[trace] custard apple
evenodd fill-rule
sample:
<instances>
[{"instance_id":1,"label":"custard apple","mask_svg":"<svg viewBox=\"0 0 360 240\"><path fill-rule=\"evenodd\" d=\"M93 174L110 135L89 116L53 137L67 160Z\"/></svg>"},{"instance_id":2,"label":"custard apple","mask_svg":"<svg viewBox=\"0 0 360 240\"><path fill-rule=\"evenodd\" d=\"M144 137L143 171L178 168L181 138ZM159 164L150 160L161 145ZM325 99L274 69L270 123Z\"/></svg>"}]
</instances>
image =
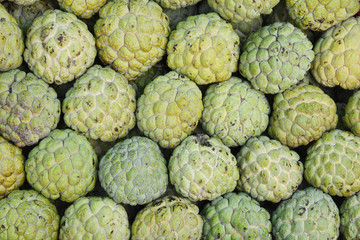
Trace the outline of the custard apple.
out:
<instances>
[{"instance_id":1,"label":"custard apple","mask_svg":"<svg viewBox=\"0 0 360 240\"><path fill-rule=\"evenodd\" d=\"M337 110L335 102L318 87L306 84L302 84L293 88L288 89L283 92L276 95L274 99L272 115L271 114L268 132L270 136L280 141L281 143L290 147L297 147L301 145L306 145L310 142L319 139L323 133L335 128L338 121Z\"/></svg>"},{"instance_id":2,"label":"custard apple","mask_svg":"<svg viewBox=\"0 0 360 240\"><path fill-rule=\"evenodd\" d=\"M94 189L97 177L97 166L98 160L94 150L86 137L79 134L69 129L57 129L51 132L49 136L40 141L40 143L31 150L25 163L25 169L27 181L34 189L38 191L46 197L52 199L59 199L65 202L72 202Z\"/></svg>"},{"instance_id":3,"label":"custard apple","mask_svg":"<svg viewBox=\"0 0 360 240\"><path fill-rule=\"evenodd\" d=\"M8 195L12 191L20 188L24 184L25 180L25 175L24 164L25 158L22 152L22 149L16 146L9 142L5 139L0 136L0 200Z\"/></svg>"},{"instance_id":4,"label":"custard apple","mask_svg":"<svg viewBox=\"0 0 360 240\"><path fill-rule=\"evenodd\" d=\"M270 219L270 213L265 208L261 207L257 201L253 199L245 193L233 193L228 193L215 199L205 206L200 213L204 221L203 232L202 239L206 240L221 239L234 239L243 240L248 239L267 240L271 240L271 229L272 227Z\"/></svg>"},{"instance_id":5,"label":"custard apple","mask_svg":"<svg viewBox=\"0 0 360 240\"><path fill-rule=\"evenodd\" d=\"M93 196L91 197L81 197L66 209L64 214L61 219L59 236L59 240L85 240L89 239L96 240L113 240L124 239L122 240L130 239L130 228L127 213L123 206L115 203L114 201L107 197L99 197Z\"/></svg>"},{"instance_id":6,"label":"custard apple","mask_svg":"<svg viewBox=\"0 0 360 240\"><path fill-rule=\"evenodd\" d=\"M360 17L352 17L327 30L316 42L314 48L315 54L315 58L312 64L312 73L316 80L321 84L328 87L333 87L338 85L342 88L347 89L355 89L360 87L360 40L359 42L360 34Z\"/></svg>"},{"instance_id":7,"label":"custard apple","mask_svg":"<svg viewBox=\"0 0 360 240\"><path fill-rule=\"evenodd\" d=\"M104 68L99 65L93 65L86 73L76 80L72 88L67 91L62 107L64 115L64 120L67 126L78 132L85 133L85 136L94 139L99 139L106 142L113 141L122 137L125 137L128 133L136 124L135 114L136 104L136 97L134 88L129 83L125 77L109 67Z\"/></svg>"},{"instance_id":8,"label":"custard apple","mask_svg":"<svg viewBox=\"0 0 360 240\"><path fill-rule=\"evenodd\" d=\"M194 131L197 126L203 111L202 93L198 86L186 76L181 75L174 71L171 71L166 74L158 77L149 83L144 90L137 103L136 116L138 128L148 137L155 141L163 148L173 148L179 145L181 141Z\"/></svg>"},{"instance_id":9,"label":"custard apple","mask_svg":"<svg viewBox=\"0 0 360 240\"><path fill-rule=\"evenodd\" d=\"M24 54L24 59L30 69L34 74L48 83L54 83L58 85L71 81L81 76L89 67L93 65L97 53L95 45L95 38L88 29L86 24L77 18L74 14L62 11L58 9L53 10L51 9L45 11L42 15L36 18L27 32L26 47Z\"/></svg>"},{"instance_id":10,"label":"custard apple","mask_svg":"<svg viewBox=\"0 0 360 240\"><path fill-rule=\"evenodd\" d=\"M46 10L51 9L55 9L57 5L53 2L56 0L39 0L30 5L20 5L8 3L6 7L9 12L16 20L18 24L24 35L25 37L27 32L27 31L30 27L32 24L34 19L42 15Z\"/></svg>"},{"instance_id":11,"label":"custard apple","mask_svg":"<svg viewBox=\"0 0 360 240\"><path fill-rule=\"evenodd\" d=\"M22 55L24 50L24 37L22 32L15 18L6 10L4 6L0 2L0 20L1 18L0 25L0 72L3 72L18 68L22 63L23 59Z\"/></svg>"},{"instance_id":12,"label":"custard apple","mask_svg":"<svg viewBox=\"0 0 360 240\"><path fill-rule=\"evenodd\" d=\"M34 190L15 190L9 194L7 198L0 200L0 239L9 240L21 239L24 240L57 240L60 219L56 207L46 198Z\"/></svg>"},{"instance_id":13,"label":"custard apple","mask_svg":"<svg viewBox=\"0 0 360 240\"><path fill-rule=\"evenodd\" d=\"M159 197L165 192L168 185L168 179L167 162L162 153L158 145L153 141L145 137L135 136L118 143L113 147L101 158L99 166L99 178L101 185L112 199L113 198L117 203L121 203L133 205L139 205L146 204Z\"/></svg>"},{"instance_id":14,"label":"custard apple","mask_svg":"<svg viewBox=\"0 0 360 240\"><path fill-rule=\"evenodd\" d=\"M353 196L346 199L345 199L341 205L340 210L340 231L343 235L345 240L347 240L360 239L360 192Z\"/></svg>"},{"instance_id":15,"label":"custard apple","mask_svg":"<svg viewBox=\"0 0 360 240\"><path fill-rule=\"evenodd\" d=\"M329 194L327 194L318 189L311 187L309 187L303 190L299 190L289 199L281 202L272 214L272 233L275 240L285 239L300 240L312 240L316 239L327 240L334 240L338 239L340 222L339 210L336 204Z\"/></svg>"},{"instance_id":16,"label":"custard apple","mask_svg":"<svg viewBox=\"0 0 360 240\"><path fill-rule=\"evenodd\" d=\"M61 8L68 12L72 13L81 18L87 19L90 18L98 12L102 6L104 6L107 1L108 0L57 0Z\"/></svg>"},{"instance_id":17,"label":"custard apple","mask_svg":"<svg viewBox=\"0 0 360 240\"><path fill-rule=\"evenodd\" d=\"M147 0L115 0L109 2L103 6L99 12L99 18L96 22L94 29L99 58L105 64L110 65L114 69L125 76L129 80L133 80L137 77L143 74L163 58L166 52L166 47L170 30L168 17L164 14L162 9L156 2Z\"/></svg>"},{"instance_id":18,"label":"custard apple","mask_svg":"<svg viewBox=\"0 0 360 240\"><path fill-rule=\"evenodd\" d=\"M343 119L345 126L349 128L354 135L360 136L360 92L358 89L349 99L345 107L345 113Z\"/></svg>"},{"instance_id":19,"label":"custard apple","mask_svg":"<svg viewBox=\"0 0 360 240\"><path fill-rule=\"evenodd\" d=\"M230 23L228 23L216 13L212 12L207 14L202 14L190 16L184 21L179 22L176 28L171 32L167 46L167 65L172 69L180 73L185 75L200 85L204 85L216 82L224 81L230 78L233 72L237 72L237 68L240 51L240 40L238 36Z\"/></svg>"},{"instance_id":20,"label":"custard apple","mask_svg":"<svg viewBox=\"0 0 360 240\"><path fill-rule=\"evenodd\" d=\"M40 0L8 0L9 2L13 2L15 4L19 5L28 6L37 2L38 1Z\"/></svg>"},{"instance_id":21,"label":"custard apple","mask_svg":"<svg viewBox=\"0 0 360 240\"><path fill-rule=\"evenodd\" d=\"M313 46L311 42L301 30L295 27L291 23L285 22L277 22L263 27L249 35L242 47L242 51L239 63L239 70L242 75L251 82L254 88L268 94L274 94L279 93L297 84L304 76L311 66L314 56Z\"/></svg>"},{"instance_id":22,"label":"custard apple","mask_svg":"<svg viewBox=\"0 0 360 240\"><path fill-rule=\"evenodd\" d=\"M309 29L313 31L324 31L337 24L356 14L360 9L360 5L358 0L291 0L286 0L286 5L288 9L290 17L292 18L297 26L303 29Z\"/></svg>"},{"instance_id":23,"label":"custard apple","mask_svg":"<svg viewBox=\"0 0 360 240\"><path fill-rule=\"evenodd\" d=\"M229 147L233 147L243 145L250 137L259 135L266 130L269 122L270 105L264 94L261 92L252 88L248 82L241 79L241 78L233 76L228 80L210 85L207 89L203 99L204 105L204 110L201 119L201 124L204 130L211 136L220 138L223 143Z\"/></svg>"},{"instance_id":24,"label":"custard apple","mask_svg":"<svg viewBox=\"0 0 360 240\"><path fill-rule=\"evenodd\" d=\"M283 145L279 141L263 136L262 136L249 139L236 156L237 159L240 176L238 183L238 189L249 194L252 197L260 201L266 200L276 203L288 198L297 190L303 179L303 165L298 154L294 151Z\"/></svg>"},{"instance_id":25,"label":"custard apple","mask_svg":"<svg viewBox=\"0 0 360 240\"><path fill-rule=\"evenodd\" d=\"M170 158L168 166L170 183L174 185L177 192L183 196L188 198L192 201L212 200L228 192L232 192L236 187L239 176L239 171L236 165L236 159L229 148L225 145L217 138L202 134L198 134L196 135L191 135L184 139L179 146L175 148Z\"/></svg>"},{"instance_id":26,"label":"custard apple","mask_svg":"<svg viewBox=\"0 0 360 240\"><path fill-rule=\"evenodd\" d=\"M55 90L46 83L31 73L26 73L17 69L2 73L0 73L0 134L6 139L11 141L20 147L28 146L36 144L41 139L49 135L52 130L55 129L60 119L61 107Z\"/></svg>"},{"instance_id":27,"label":"custard apple","mask_svg":"<svg viewBox=\"0 0 360 240\"><path fill-rule=\"evenodd\" d=\"M332 131L324 133L321 138L308 148L305 164L304 176L309 183L314 186L333 196L335 195L343 197L348 197L353 195L360 190L360 137L356 136L349 132L337 129L332 130Z\"/></svg>"},{"instance_id":28,"label":"custard apple","mask_svg":"<svg viewBox=\"0 0 360 240\"><path fill-rule=\"evenodd\" d=\"M141 210L137 214L131 228L132 235L131 240L144 239L179 239L198 240L201 238L203 225L203 221L199 213L199 208L187 199L175 196L166 196L150 203Z\"/></svg>"},{"instance_id":29,"label":"custard apple","mask_svg":"<svg viewBox=\"0 0 360 240\"><path fill-rule=\"evenodd\" d=\"M261 16L261 14L271 14L272 10L281 0L207 0L211 8L218 13L223 18L227 20L235 23L240 21L249 22L252 20Z\"/></svg>"},{"instance_id":30,"label":"custard apple","mask_svg":"<svg viewBox=\"0 0 360 240\"><path fill-rule=\"evenodd\" d=\"M183 9L189 6L193 6L203 0L155 0L155 2L159 3L159 5L165 9L179 9L183 8Z\"/></svg>"}]
</instances>

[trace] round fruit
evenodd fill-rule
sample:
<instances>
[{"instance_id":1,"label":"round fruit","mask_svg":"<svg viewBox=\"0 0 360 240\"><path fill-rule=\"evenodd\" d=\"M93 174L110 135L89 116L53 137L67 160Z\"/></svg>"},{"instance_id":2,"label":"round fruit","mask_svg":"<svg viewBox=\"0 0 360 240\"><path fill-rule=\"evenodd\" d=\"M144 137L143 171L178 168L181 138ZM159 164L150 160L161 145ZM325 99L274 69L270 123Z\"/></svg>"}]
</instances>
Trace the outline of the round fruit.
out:
<instances>
[{"instance_id":1,"label":"round fruit","mask_svg":"<svg viewBox=\"0 0 360 240\"><path fill-rule=\"evenodd\" d=\"M359 239L360 237L360 192L355 195L344 200L340 208L340 231L343 235L345 240Z\"/></svg>"},{"instance_id":2,"label":"round fruit","mask_svg":"<svg viewBox=\"0 0 360 240\"><path fill-rule=\"evenodd\" d=\"M345 109L345 113L343 119L345 126L349 128L354 135L360 136L360 91L356 91L349 99L346 105Z\"/></svg>"},{"instance_id":3,"label":"round fruit","mask_svg":"<svg viewBox=\"0 0 360 240\"><path fill-rule=\"evenodd\" d=\"M61 8L68 12L72 13L81 18L87 19L90 18L97 13L100 9L107 1L108 0L98 0L94 1L86 0L56 0L58 1Z\"/></svg>"}]
</instances>

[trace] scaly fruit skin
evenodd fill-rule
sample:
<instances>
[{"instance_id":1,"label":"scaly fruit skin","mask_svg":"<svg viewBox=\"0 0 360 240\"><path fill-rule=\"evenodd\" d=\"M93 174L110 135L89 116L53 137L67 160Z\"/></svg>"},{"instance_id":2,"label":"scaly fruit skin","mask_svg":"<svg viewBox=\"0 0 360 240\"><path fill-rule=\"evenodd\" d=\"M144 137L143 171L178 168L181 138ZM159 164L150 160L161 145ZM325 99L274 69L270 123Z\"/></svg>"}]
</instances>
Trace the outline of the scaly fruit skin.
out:
<instances>
[{"instance_id":1,"label":"scaly fruit skin","mask_svg":"<svg viewBox=\"0 0 360 240\"><path fill-rule=\"evenodd\" d=\"M353 195L360 190L360 137L354 135L350 132L337 129L332 130L332 131L324 133L321 138L308 148L305 163L305 168L304 175L308 183L316 187L333 196L348 197Z\"/></svg>"},{"instance_id":2,"label":"scaly fruit skin","mask_svg":"<svg viewBox=\"0 0 360 240\"><path fill-rule=\"evenodd\" d=\"M72 13L81 18L86 19L90 18L98 12L101 8L108 1L106 0L98 0L94 1L90 0L56 0L58 1L61 8L68 12Z\"/></svg>"},{"instance_id":3,"label":"scaly fruit skin","mask_svg":"<svg viewBox=\"0 0 360 240\"><path fill-rule=\"evenodd\" d=\"M24 164L25 158L20 148L12 144L0 136L0 200L8 195L12 191L20 188L24 183L25 179L25 175Z\"/></svg>"},{"instance_id":4,"label":"scaly fruit skin","mask_svg":"<svg viewBox=\"0 0 360 240\"><path fill-rule=\"evenodd\" d=\"M72 81L76 78L80 77L94 62L97 53L95 45L95 38L88 29L86 24L77 18L74 14L55 9L56 10L47 10L40 16L34 20L27 33L26 46L24 53L24 59L33 73L37 76L41 78L48 83L54 83L58 85Z\"/></svg>"},{"instance_id":5,"label":"scaly fruit skin","mask_svg":"<svg viewBox=\"0 0 360 240\"><path fill-rule=\"evenodd\" d=\"M163 156L159 147L155 142L145 137L135 136L118 143L108 151L100 161L99 170L99 178L101 185L112 199L113 198L117 203L121 203L133 205L139 205L146 204L159 197L165 192L168 185L168 180L167 161Z\"/></svg>"},{"instance_id":6,"label":"scaly fruit skin","mask_svg":"<svg viewBox=\"0 0 360 240\"><path fill-rule=\"evenodd\" d=\"M354 135L360 136L360 92L358 89L349 99L345 107L345 113L343 119L345 126L349 128Z\"/></svg>"},{"instance_id":7,"label":"scaly fruit skin","mask_svg":"<svg viewBox=\"0 0 360 240\"><path fill-rule=\"evenodd\" d=\"M179 145L181 141L194 131L197 126L203 111L202 93L198 86L186 76L181 75L174 71L171 71L166 74L158 77L148 84L144 90L137 103L136 116L138 128L148 137L155 141L163 148L173 148Z\"/></svg>"},{"instance_id":8,"label":"scaly fruit skin","mask_svg":"<svg viewBox=\"0 0 360 240\"><path fill-rule=\"evenodd\" d=\"M130 130L135 126L136 122L135 116L136 102L136 98L135 91L126 78L109 67L104 68L99 65L93 65L86 73L76 80L72 88L67 91L62 107L64 115L64 120L67 126L78 132L85 133L85 136L94 139L99 139L107 142L116 140L127 135Z\"/></svg>"},{"instance_id":9,"label":"scaly fruit skin","mask_svg":"<svg viewBox=\"0 0 360 240\"><path fill-rule=\"evenodd\" d=\"M123 206L115 203L114 201L107 197L81 197L67 208L61 219L59 236L59 240L84 240L88 239L97 240L114 240L121 239L125 240L130 239L130 228L127 213Z\"/></svg>"},{"instance_id":10,"label":"scaly fruit skin","mask_svg":"<svg viewBox=\"0 0 360 240\"><path fill-rule=\"evenodd\" d=\"M207 0L211 8L216 12L223 18L229 21L236 23L242 21L249 22L254 19L261 16L261 14L269 14L273 11L271 10L281 1L279 0L232 0L228 1L224 0Z\"/></svg>"},{"instance_id":11,"label":"scaly fruit skin","mask_svg":"<svg viewBox=\"0 0 360 240\"><path fill-rule=\"evenodd\" d=\"M238 77L231 77L231 78L223 82L213 84L208 87L203 99L204 105L204 110L201 119L201 123L204 130L211 136L220 138L221 140L226 146L231 147L242 145L250 138L259 135L266 130L269 120L270 106L264 94L261 92L252 88L248 82Z\"/></svg>"},{"instance_id":12,"label":"scaly fruit skin","mask_svg":"<svg viewBox=\"0 0 360 240\"><path fill-rule=\"evenodd\" d=\"M175 30L170 33L169 40L167 47L167 63L170 68L180 73L185 75L200 85L204 85L216 82L224 81L230 78L233 72L237 72L237 68L240 51L240 41L239 37L236 33L231 24L222 19L218 14L212 13L190 16L184 21L179 22Z\"/></svg>"},{"instance_id":13,"label":"scaly fruit skin","mask_svg":"<svg viewBox=\"0 0 360 240\"><path fill-rule=\"evenodd\" d=\"M280 141L281 143L290 147L297 147L301 145L306 145L310 142L319 139L323 133L335 128L338 121L337 110L335 102L318 87L304 84L286 90L282 93L277 94L274 99L273 109L268 130L270 136Z\"/></svg>"},{"instance_id":14,"label":"scaly fruit skin","mask_svg":"<svg viewBox=\"0 0 360 240\"><path fill-rule=\"evenodd\" d=\"M167 196L151 202L137 214L131 228L132 235L131 240L142 239L181 239L198 240L201 238L203 225L203 221L199 213L199 208L194 204L185 198L174 196Z\"/></svg>"},{"instance_id":15,"label":"scaly fruit skin","mask_svg":"<svg viewBox=\"0 0 360 240\"><path fill-rule=\"evenodd\" d=\"M86 137L79 134L69 129L60 130L56 129L50 133L50 135L44 139L35 147L31 150L25 163L25 168L27 181L34 189L38 191L46 197L50 199L59 199L66 202L72 202L94 189L97 177L97 166L98 160L94 150Z\"/></svg>"},{"instance_id":16,"label":"scaly fruit skin","mask_svg":"<svg viewBox=\"0 0 360 240\"><path fill-rule=\"evenodd\" d=\"M127 0L123 1L118 0L114 1L110 1L101 8L99 12L100 17L95 24L94 29L99 57L104 64L109 64L114 69L125 76L129 80L133 80L144 73L163 58L166 52L166 47L170 30L168 17L164 14L162 9L156 2L145 0Z\"/></svg>"},{"instance_id":17,"label":"scaly fruit skin","mask_svg":"<svg viewBox=\"0 0 360 240\"><path fill-rule=\"evenodd\" d=\"M204 223L202 239L206 240L223 239L234 239L245 240L243 239L271 240L271 229L272 227L270 219L270 213L265 208L261 207L257 201L253 199L245 193L233 193L228 193L215 199L204 207L201 213Z\"/></svg>"},{"instance_id":18,"label":"scaly fruit skin","mask_svg":"<svg viewBox=\"0 0 360 240\"><path fill-rule=\"evenodd\" d=\"M360 34L360 17L352 17L327 30L317 41L314 46L315 58L312 64L312 72L315 79L321 84L328 87L333 87L338 85L345 89L355 89L360 87L360 73L358 69L360 68L360 40L359 42Z\"/></svg>"},{"instance_id":19,"label":"scaly fruit skin","mask_svg":"<svg viewBox=\"0 0 360 240\"><path fill-rule=\"evenodd\" d=\"M275 240L287 239L302 240L324 239L333 240L338 239L340 222L339 210L336 204L329 194L327 194L316 188L309 187L303 190L299 190L289 199L281 202L272 214L272 233Z\"/></svg>"},{"instance_id":20,"label":"scaly fruit skin","mask_svg":"<svg viewBox=\"0 0 360 240\"><path fill-rule=\"evenodd\" d=\"M9 2L13 2L18 5L28 6L37 2L39 0L8 0Z\"/></svg>"},{"instance_id":21,"label":"scaly fruit skin","mask_svg":"<svg viewBox=\"0 0 360 240\"><path fill-rule=\"evenodd\" d=\"M17 69L0 74L0 132L3 137L11 141L16 145L20 147L28 146L36 144L41 139L49 135L52 130L56 128L60 118L61 109L60 102L57 98L56 91L46 83L31 73L26 73Z\"/></svg>"},{"instance_id":22,"label":"scaly fruit skin","mask_svg":"<svg viewBox=\"0 0 360 240\"><path fill-rule=\"evenodd\" d=\"M15 190L6 197L0 201L0 239L9 239L38 240L57 240L60 219L55 206L46 198L34 190Z\"/></svg>"},{"instance_id":23,"label":"scaly fruit skin","mask_svg":"<svg viewBox=\"0 0 360 240\"><path fill-rule=\"evenodd\" d=\"M1 3L0 5L0 19L1 17L0 26L0 72L4 71L3 72L18 68L22 63L23 59L22 55L24 50L24 37L22 32L18 25L16 20L5 8Z\"/></svg>"},{"instance_id":24,"label":"scaly fruit skin","mask_svg":"<svg viewBox=\"0 0 360 240\"><path fill-rule=\"evenodd\" d=\"M325 1L321 0L286 0L286 5L288 9L290 17L293 19L296 25L303 29L309 29L313 31L324 31L354 15L359 11L360 7L358 0L327 0Z\"/></svg>"},{"instance_id":25,"label":"scaly fruit skin","mask_svg":"<svg viewBox=\"0 0 360 240\"><path fill-rule=\"evenodd\" d=\"M51 9L55 9L56 5L54 4L54 0L39 0L34 3L30 5L20 5L7 3L6 7L11 15L16 19L18 24L24 35L25 37L28 29L29 29L33 22L33 20L43 14L46 10Z\"/></svg>"},{"instance_id":26,"label":"scaly fruit skin","mask_svg":"<svg viewBox=\"0 0 360 240\"><path fill-rule=\"evenodd\" d=\"M252 197L260 201L266 200L276 203L288 198L297 190L303 179L303 165L298 154L294 151L290 150L287 146L282 145L279 141L263 136L262 136L249 139L236 156L240 173L240 178L238 182L238 189L249 194Z\"/></svg>"},{"instance_id":27,"label":"scaly fruit skin","mask_svg":"<svg viewBox=\"0 0 360 240\"><path fill-rule=\"evenodd\" d=\"M276 22L266 26L249 35L242 47L242 53L240 57L239 70L242 75L251 82L254 88L268 94L274 94L279 93L293 86L303 79L306 72L310 69L314 56L313 46L304 33L299 29L295 27L290 23L286 22Z\"/></svg>"},{"instance_id":28,"label":"scaly fruit skin","mask_svg":"<svg viewBox=\"0 0 360 240\"><path fill-rule=\"evenodd\" d=\"M168 9L177 9L184 8L189 6L193 6L202 0L155 0L155 2L159 3L163 8Z\"/></svg>"},{"instance_id":29,"label":"scaly fruit skin","mask_svg":"<svg viewBox=\"0 0 360 240\"><path fill-rule=\"evenodd\" d=\"M357 193L357 194L344 200L340 208L340 231L343 235L345 240L348 240L359 239L360 237L360 193Z\"/></svg>"},{"instance_id":30,"label":"scaly fruit skin","mask_svg":"<svg viewBox=\"0 0 360 240\"><path fill-rule=\"evenodd\" d=\"M170 182L174 185L177 192L183 196L188 198L192 201L212 200L228 192L232 192L236 187L239 176L239 171L236 165L236 159L228 147L223 144L219 139L203 134L199 134L197 135L191 135L184 139L174 150L168 164Z\"/></svg>"}]
</instances>

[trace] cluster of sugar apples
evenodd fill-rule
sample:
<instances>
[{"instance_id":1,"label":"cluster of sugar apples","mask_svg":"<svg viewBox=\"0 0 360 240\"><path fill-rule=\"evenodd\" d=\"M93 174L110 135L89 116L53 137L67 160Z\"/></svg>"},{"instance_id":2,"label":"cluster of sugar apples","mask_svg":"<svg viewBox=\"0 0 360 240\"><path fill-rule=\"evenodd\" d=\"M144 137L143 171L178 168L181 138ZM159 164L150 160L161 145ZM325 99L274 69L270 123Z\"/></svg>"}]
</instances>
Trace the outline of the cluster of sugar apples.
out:
<instances>
[{"instance_id":1,"label":"cluster of sugar apples","mask_svg":"<svg viewBox=\"0 0 360 240\"><path fill-rule=\"evenodd\" d=\"M360 239L360 89L360 4L358 0L110 0L0 0L0 239L8 240L23 239L47 240L84 239L259 239Z\"/></svg>"}]
</instances>

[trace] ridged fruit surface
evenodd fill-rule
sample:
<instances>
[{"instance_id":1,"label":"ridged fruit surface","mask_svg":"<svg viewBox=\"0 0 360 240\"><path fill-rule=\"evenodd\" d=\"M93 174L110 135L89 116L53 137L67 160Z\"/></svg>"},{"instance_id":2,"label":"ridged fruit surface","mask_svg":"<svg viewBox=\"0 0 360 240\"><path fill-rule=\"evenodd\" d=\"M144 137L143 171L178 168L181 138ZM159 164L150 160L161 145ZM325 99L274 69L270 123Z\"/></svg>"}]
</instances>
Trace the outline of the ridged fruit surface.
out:
<instances>
[{"instance_id":1,"label":"ridged fruit surface","mask_svg":"<svg viewBox=\"0 0 360 240\"><path fill-rule=\"evenodd\" d=\"M340 208L340 220L341 218L340 227L340 231L343 235L345 240L359 239L360 237L360 193L357 193L357 194L344 200Z\"/></svg>"},{"instance_id":2,"label":"ridged fruit surface","mask_svg":"<svg viewBox=\"0 0 360 240\"><path fill-rule=\"evenodd\" d=\"M262 136L249 139L236 156L237 158L240 175L238 183L238 189L249 194L252 197L260 201L266 200L276 203L288 198L297 190L303 179L303 165L298 154L294 151L283 145L279 141L263 136Z\"/></svg>"},{"instance_id":3,"label":"ridged fruit surface","mask_svg":"<svg viewBox=\"0 0 360 240\"><path fill-rule=\"evenodd\" d=\"M232 192L236 187L237 181L239 178L239 171L236 165L236 158L231 152L229 148L225 145L217 138L202 134L198 134L196 135L191 135L184 139L179 146L175 148L170 158L168 166L170 182L174 185L177 192L183 196L188 198L193 201L212 200L228 192Z\"/></svg>"},{"instance_id":4,"label":"ridged fruit surface","mask_svg":"<svg viewBox=\"0 0 360 240\"><path fill-rule=\"evenodd\" d=\"M136 112L137 126L145 135L155 141L163 148L173 148L180 144L180 142L195 130L201 117L203 109L202 93L197 85L187 77L179 74L175 71L171 71L166 74L159 76L148 84L144 90L144 92L138 99Z\"/></svg>"},{"instance_id":5,"label":"ridged fruit surface","mask_svg":"<svg viewBox=\"0 0 360 240\"><path fill-rule=\"evenodd\" d=\"M72 202L94 189L97 177L97 166L98 160L94 150L86 137L79 134L69 129L56 129L50 133L50 135L42 140L38 145L31 150L25 163L25 168L27 181L34 189L38 191L46 197L53 200L58 199L67 202Z\"/></svg>"},{"instance_id":6,"label":"ridged fruit surface","mask_svg":"<svg viewBox=\"0 0 360 240\"><path fill-rule=\"evenodd\" d=\"M281 143L290 147L297 147L301 145L306 145L310 142L319 139L323 133L335 128L338 121L338 117L336 113L337 108L334 100L327 95L319 87L304 84L294 87L276 95L274 99L273 109L268 130L270 136L280 141Z\"/></svg>"},{"instance_id":7,"label":"ridged fruit surface","mask_svg":"<svg viewBox=\"0 0 360 240\"><path fill-rule=\"evenodd\" d=\"M261 207L259 203L248 195L244 193L228 193L215 199L205 206L200 213L204 221L204 223L202 239L206 240L221 239L241 239L272 240L271 231L272 227L270 219L270 213L265 208Z\"/></svg>"},{"instance_id":8,"label":"ridged fruit surface","mask_svg":"<svg viewBox=\"0 0 360 240\"><path fill-rule=\"evenodd\" d=\"M146 206L140 211L137 214L131 228L132 235L131 240L142 239L179 239L198 240L201 238L203 225L203 221L199 213L199 208L194 204L185 198L174 196L167 196L156 200Z\"/></svg>"},{"instance_id":9,"label":"ridged fruit surface","mask_svg":"<svg viewBox=\"0 0 360 240\"><path fill-rule=\"evenodd\" d=\"M109 65L114 69L125 76L129 80L133 80L137 77L143 74L162 59L166 52L166 47L170 30L168 17L164 14L162 9L159 4L153 1L143 0L128 0L122 1L117 0L107 2L99 12L99 18L96 22L94 29L99 58L104 64Z\"/></svg>"},{"instance_id":10,"label":"ridged fruit surface","mask_svg":"<svg viewBox=\"0 0 360 240\"><path fill-rule=\"evenodd\" d=\"M76 80L74 84L67 92L62 106L62 110L64 114L64 120L67 126L78 132L84 133L88 137L94 139L99 139L102 141L110 142L126 136L131 129L135 126L136 122L135 116L136 102L135 90L124 76L118 73L114 70L108 67L102 67L99 65L93 65L86 73Z\"/></svg>"},{"instance_id":11,"label":"ridged fruit surface","mask_svg":"<svg viewBox=\"0 0 360 240\"><path fill-rule=\"evenodd\" d=\"M74 14L80 18L86 19L90 18L96 14L101 8L103 6L106 4L107 0L57 0L59 3L60 7L66 11Z\"/></svg>"},{"instance_id":12,"label":"ridged fruit surface","mask_svg":"<svg viewBox=\"0 0 360 240\"><path fill-rule=\"evenodd\" d=\"M242 145L250 138L259 135L266 130L269 122L270 104L263 93L255 89L246 81L238 77L233 76L228 80L210 85L207 89L203 99L204 105L204 110L201 119L201 124L204 130L211 136L220 138L226 146L231 147Z\"/></svg>"},{"instance_id":13,"label":"ridged fruit surface","mask_svg":"<svg viewBox=\"0 0 360 240\"><path fill-rule=\"evenodd\" d=\"M351 95L347 103L346 103L344 115L343 119L345 126L349 128L354 135L360 136L360 91L356 91L353 95Z\"/></svg>"},{"instance_id":14,"label":"ridged fruit surface","mask_svg":"<svg viewBox=\"0 0 360 240\"><path fill-rule=\"evenodd\" d=\"M20 147L28 146L36 144L41 139L49 135L52 130L56 128L60 119L61 107L60 102L57 98L57 94L54 89L31 73L26 73L18 69L15 69L4 73L0 73L0 132L3 137L11 141L16 145Z\"/></svg>"},{"instance_id":15,"label":"ridged fruit surface","mask_svg":"<svg viewBox=\"0 0 360 240\"><path fill-rule=\"evenodd\" d=\"M109 196L119 203L134 205L141 205L146 204L160 197L166 191L168 184L168 177L167 162L162 153L158 145L153 141L145 137L135 136L118 143L108 151L100 161L99 170L99 178L101 186L105 189Z\"/></svg>"},{"instance_id":16,"label":"ridged fruit surface","mask_svg":"<svg viewBox=\"0 0 360 240\"><path fill-rule=\"evenodd\" d=\"M354 136L351 132L335 129L334 130L324 133L321 138L308 148L305 163L305 169L304 174L307 181L312 185L333 196L348 197L353 195L360 190L360 137Z\"/></svg>"}]
</instances>

